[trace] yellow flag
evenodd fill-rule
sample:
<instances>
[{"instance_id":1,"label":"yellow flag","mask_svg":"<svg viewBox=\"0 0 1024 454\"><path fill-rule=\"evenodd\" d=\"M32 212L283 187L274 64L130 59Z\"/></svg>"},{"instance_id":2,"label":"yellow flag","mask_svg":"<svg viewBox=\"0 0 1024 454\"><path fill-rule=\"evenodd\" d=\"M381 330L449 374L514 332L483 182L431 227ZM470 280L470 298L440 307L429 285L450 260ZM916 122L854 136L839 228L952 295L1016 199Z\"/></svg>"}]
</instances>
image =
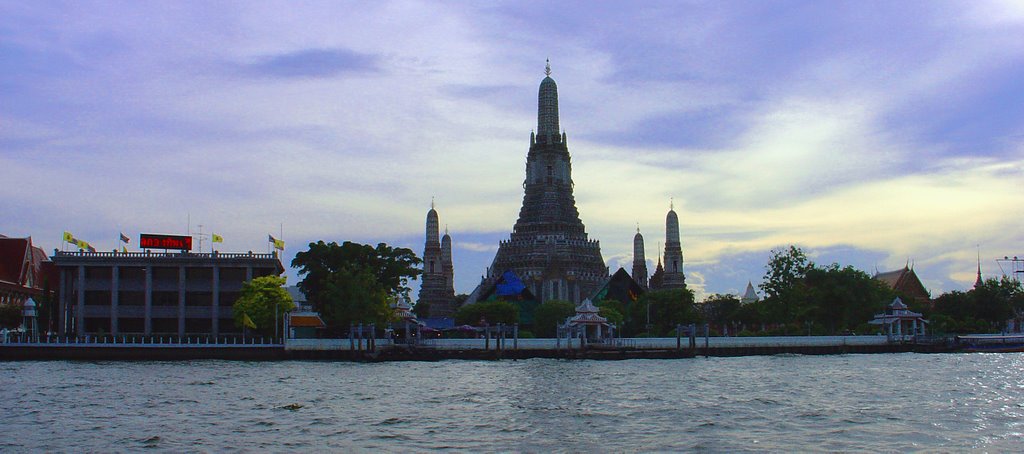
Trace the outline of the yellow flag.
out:
<instances>
[{"instance_id":1,"label":"yellow flag","mask_svg":"<svg viewBox=\"0 0 1024 454\"><path fill-rule=\"evenodd\" d=\"M74 243L75 241L74 237L73 236L70 232L64 230L63 235L63 241L69 243Z\"/></svg>"},{"instance_id":2,"label":"yellow flag","mask_svg":"<svg viewBox=\"0 0 1024 454\"><path fill-rule=\"evenodd\" d=\"M256 329L256 325L255 324L247 314L243 313L242 316L242 322L244 326L249 328L252 329Z\"/></svg>"},{"instance_id":3,"label":"yellow flag","mask_svg":"<svg viewBox=\"0 0 1024 454\"><path fill-rule=\"evenodd\" d=\"M124 253L128 253L128 251L126 247L124 246L122 246L122 250Z\"/></svg>"},{"instance_id":4,"label":"yellow flag","mask_svg":"<svg viewBox=\"0 0 1024 454\"><path fill-rule=\"evenodd\" d=\"M285 247L285 242L282 240L277 239L272 236L273 235L268 235L268 241L272 242L274 246L275 249L281 250L283 251Z\"/></svg>"},{"instance_id":5,"label":"yellow flag","mask_svg":"<svg viewBox=\"0 0 1024 454\"><path fill-rule=\"evenodd\" d=\"M89 249L91 245L87 242L83 240L76 240L76 245L81 249Z\"/></svg>"},{"instance_id":6,"label":"yellow flag","mask_svg":"<svg viewBox=\"0 0 1024 454\"><path fill-rule=\"evenodd\" d=\"M211 241L214 243L223 243L223 237L217 234L211 234Z\"/></svg>"}]
</instances>

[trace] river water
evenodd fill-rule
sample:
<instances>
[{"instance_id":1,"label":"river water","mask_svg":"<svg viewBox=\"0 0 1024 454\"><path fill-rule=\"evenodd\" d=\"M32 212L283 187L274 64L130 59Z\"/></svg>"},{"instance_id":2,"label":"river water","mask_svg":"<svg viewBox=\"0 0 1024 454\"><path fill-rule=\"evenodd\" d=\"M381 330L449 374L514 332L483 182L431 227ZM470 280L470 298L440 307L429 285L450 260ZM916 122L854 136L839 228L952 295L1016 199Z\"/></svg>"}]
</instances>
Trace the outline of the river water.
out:
<instances>
[{"instance_id":1,"label":"river water","mask_svg":"<svg viewBox=\"0 0 1024 454\"><path fill-rule=\"evenodd\" d=\"M479 451L700 451L723 452L795 451L1019 451L1024 442L1024 354L905 354L813 356L778 356L610 361L562 360L403 362L367 364L342 362L0 362L0 395L5 406L0 416L0 451L244 451L413 451L436 450Z\"/></svg>"}]
</instances>

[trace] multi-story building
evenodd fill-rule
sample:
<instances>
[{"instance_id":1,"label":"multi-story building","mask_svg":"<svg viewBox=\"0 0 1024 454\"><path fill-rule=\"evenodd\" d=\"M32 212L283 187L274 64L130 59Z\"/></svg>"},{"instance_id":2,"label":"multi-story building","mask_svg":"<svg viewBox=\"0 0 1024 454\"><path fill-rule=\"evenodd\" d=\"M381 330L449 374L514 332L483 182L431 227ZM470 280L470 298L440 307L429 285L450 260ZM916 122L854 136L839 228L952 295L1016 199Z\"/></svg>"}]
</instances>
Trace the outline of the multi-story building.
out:
<instances>
[{"instance_id":1,"label":"multi-story building","mask_svg":"<svg viewBox=\"0 0 1024 454\"><path fill-rule=\"evenodd\" d=\"M55 251L52 260L59 271L59 334L83 336L87 334L187 336L192 335L217 336L241 332L234 324L232 306L240 294L243 283L257 277L282 274L284 270L277 253L261 254L257 253L127 252L73 252Z\"/></svg>"}]
</instances>

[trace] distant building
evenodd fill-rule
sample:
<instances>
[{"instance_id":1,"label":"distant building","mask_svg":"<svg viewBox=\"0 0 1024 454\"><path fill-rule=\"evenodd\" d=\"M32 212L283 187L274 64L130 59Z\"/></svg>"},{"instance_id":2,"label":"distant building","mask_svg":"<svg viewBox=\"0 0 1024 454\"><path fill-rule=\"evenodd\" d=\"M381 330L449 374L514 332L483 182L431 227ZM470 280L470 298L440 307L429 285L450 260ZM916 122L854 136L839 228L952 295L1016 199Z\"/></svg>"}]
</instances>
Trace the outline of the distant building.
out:
<instances>
[{"instance_id":1,"label":"distant building","mask_svg":"<svg viewBox=\"0 0 1024 454\"><path fill-rule=\"evenodd\" d=\"M12 304L21 307L30 298L34 298L37 303L46 298L52 297L57 286L56 281L56 269L43 250L37 247L33 246L31 237L21 238L9 238L0 234L0 304Z\"/></svg>"},{"instance_id":2,"label":"distant building","mask_svg":"<svg viewBox=\"0 0 1024 454\"><path fill-rule=\"evenodd\" d=\"M613 275L608 278L596 292L588 298L593 301L612 300L618 301L628 307L637 301L647 290L642 287L620 267Z\"/></svg>"},{"instance_id":3,"label":"distant building","mask_svg":"<svg viewBox=\"0 0 1024 454\"><path fill-rule=\"evenodd\" d=\"M918 303L928 303L930 300L930 295L928 291L922 283L912 267L908 265L903 268L887 272L876 273L873 278L882 282L898 293Z\"/></svg>"},{"instance_id":4,"label":"distant building","mask_svg":"<svg viewBox=\"0 0 1024 454\"><path fill-rule=\"evenodd\" d=\"M507 271L496 279L486 279L469 295L466 304L474 304L479 302L500 300L514 304L519 308L520 322L524 325L532 325L534 311L541 303L540 298L534 295L527 284L512 271Z\"/></svg>"},{"instance_id":5,"label":"distant building","mask_svg":"<svg viewBox=\"0 0 1024 454\"><path fill-rule=\"evenodd\" d=\"M71 252L55 251L52 259L59 272L59 334L64 335L108 334L117 335L158 335L171 336L240 334L242 330L234 326L232 305L240 295L243 283L257 277L282 274L284 269L276 252L268 254L245 253L137 252Z\"/></svg>"},{"instance_id":6,"label":"distant building","mask_svg":"<svg viewBox=\"0 0 1024 454\"><path fill-rule=\"evenodd\" d=\"M648 272L645 255L644 240L638 225L637 232L634 237L633 263L632 270L632 279L642 288L646 290L649 284L648 279Z\"/></svg>"},{"instance_id":7,"label":"distant building","mask_svg":"<svg viewBox=\"0 0 1024 454\"><path fill-rule=\"evenodd\" d=\"M748 281L748 285L744 294L740 300L741 304L748 304L753 303L759 301L759 297L755 290L755 289L751 282Z\"/></svg>"},{"instance_id":8,"label":"distant building","mask_svg":"<svg viewBox=\"0 0 1024 454\"><path fill-rule=\"evenodd\" d=\"M423 255L423 270L417 304L426 304L428 308L428 316L433 318L442 317L451 317L455 311L455 296L453 284L453 269L451 247L451 238L446 230L444 238L439 241L439 223L438 214L432 203L426 218L426 226L425 243Z\"/></svg>"},{"instance_id":9,"label":"distant building","mask_svg":"<svg viewBox=\"0 0 1024 454\"><path fill-rule=\"evenodd\" d=\"M652 290L680 289L686 287L685 280L685 276L683 272L683 257L681 247L679 228L679 220L673 206L670 203L670 209L666 216L666 241L664 249L664 268L662 269L659 259L659 269L655 274L661 271L658 281L655 286L653 275L651 280L652 282L650 286Z\"/></svg>"}]
</instances>

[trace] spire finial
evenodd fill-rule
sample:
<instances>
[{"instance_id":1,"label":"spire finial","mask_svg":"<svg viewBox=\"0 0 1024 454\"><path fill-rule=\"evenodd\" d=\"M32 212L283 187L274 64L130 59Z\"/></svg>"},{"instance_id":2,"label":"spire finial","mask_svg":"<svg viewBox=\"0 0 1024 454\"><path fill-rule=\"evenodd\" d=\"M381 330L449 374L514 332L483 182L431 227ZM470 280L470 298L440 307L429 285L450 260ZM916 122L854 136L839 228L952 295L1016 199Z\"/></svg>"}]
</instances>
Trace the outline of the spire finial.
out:
<instances>
[{"instance_id":1,"label":"spire finial","mask_svg":"<svg viewBox=\"0 0 1024 454\"><path fill-rule=\"evenodd\" d=\"M551 72L550 61L549 59L546 59L545 75L548 76L550 76Z\"/></svg>"},{"instance_id":2,"label":"spire finial","mask_svg":"<svg viewBox=\"0 0 1024 454\"><path fill-rule=\"evenodd\" d=\"M448 225L446 223L445 228L445 235L448 235L449 233Z\"/></svg>"},{"instance_id":3,"label":"spire finial","mask_svg":"<svg viewBox=\"0 0 1024 454\"><path fill-rule=\"evenodd\" d=\"M436 197L432 196L431 201L431 209L434 209L435 207L435 198Z\"/></svg>"},{"instance_id":4,"label":"spire finial","mask_svg":"<svg viewBox=\"0 0 1024 454\"><path fill-rule=\"evenodd\" d=\"M672 197L670 197L670 210L674 210L674 198Z\"/></svg>"},{"instance_id":5,"label":"spire finial","mask_svg":"<svg viewBox=\"0 0 1024 454\"><path fill-rule=\"evenodd\" d=\"M640 233L639 223L637 221L636 225L636 229L638 234Z\"/></svg>"}]
</instances>

